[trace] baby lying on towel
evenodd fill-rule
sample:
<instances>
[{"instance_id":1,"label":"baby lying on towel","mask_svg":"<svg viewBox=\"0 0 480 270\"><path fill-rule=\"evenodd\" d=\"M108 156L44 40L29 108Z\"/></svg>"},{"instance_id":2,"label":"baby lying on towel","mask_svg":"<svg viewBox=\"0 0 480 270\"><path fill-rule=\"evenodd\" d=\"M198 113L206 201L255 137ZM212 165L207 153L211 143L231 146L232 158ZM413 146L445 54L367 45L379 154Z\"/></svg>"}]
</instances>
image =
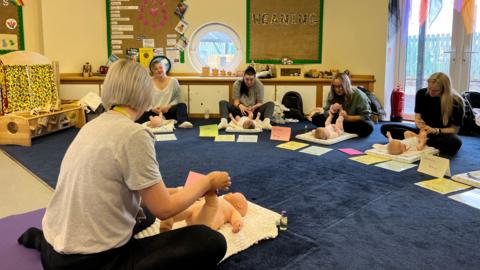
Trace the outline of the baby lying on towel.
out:
<instances>
[{"instance_id":1,"label":"baby lying on towel","mask_svg":"<svg viewBox=\"0 0 480 270\"><path fill-rule=\"evenodd\" d=\"M333 115L337 113L341 110L341 105L337 103L334 103L330 108L329 113L328 111L328 116L325 122L325 127L320 127L314 130L314 137L318 139L324 140L336 138L342 135L344 132L343 124L344 118L343 116L339 115L336 120L334 124L331 123L333 118Z\"/></svg>"},{"instance_id":2,"label":"baby lying on towel","mask_svg":"<svg viewBox=\"0 0 480 270\"><path fill-rule=\"evenodd\" d=\"M173 121L175 120L166 120L161 112L158 116L150 116L149 118L150 122L149 120L146 124L147 127L152 128L158 128L167 125Z\"/></svg>"},{"instance_id":3,"label":"baby lying on towel","mask_svg":"<svg viewBox=\"0 0 480 270\"><path fill-rule=\"evenodd\" d=\"M174 222L185 220L188 225L196 225L201 224L206 225L215 230L219 229L224 224L229 222L232 226L232 232L236 233L240 231L243 225L243 218L246 214L248 209L248 201L242 193L229 193L219 198L214 191L213 191L206 194L204 200L200 200L196 202L191 206L182 212L171 218L161 222L160 229L161 232L168 231L172 229Z\"/></svg>"},{"instance_id":4,"label":"baby lying on towel","mask_svg":"<svg viewBox=\"0 0 480 270\"><path fill-rule=\"evenodd\" d=\"M416 133L409 131L405 131L404 135L405 139L401 140L393 139L390 133L391 132L387 132L387 136L389 143L385 145L376 144L372 146L376 149L385 148L387 153L393 155L400 155L409 152L422 151L426 145L427 135L426 131L422 130L418 135Z\"/></svg>"},{"instance_id":5,"label":"baby lying on towel","mask_svg":"<svg viewBox=\"0 0 480 270\"><path fill-rule=\"evenodd\" d=\"M240 116L233 117L233 116L230 112L229 116L231 120L229 124L231 126L235 128L251 129L262 128L262 122L260 119L260 113L257 113L257 116L254 120L253 115L254 114L250 111L248 111L248 115L240 117Z\"/></svg>"}]
</instances>

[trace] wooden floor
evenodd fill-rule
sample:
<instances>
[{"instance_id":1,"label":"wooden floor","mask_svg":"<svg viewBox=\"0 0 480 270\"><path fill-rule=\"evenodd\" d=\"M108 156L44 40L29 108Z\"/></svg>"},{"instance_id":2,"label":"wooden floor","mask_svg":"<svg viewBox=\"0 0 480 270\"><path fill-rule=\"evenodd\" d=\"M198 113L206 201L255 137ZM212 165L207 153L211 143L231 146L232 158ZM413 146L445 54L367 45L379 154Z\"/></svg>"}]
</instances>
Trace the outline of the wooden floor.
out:
<instances>
[{"instance_id":1,"label":"wooden floor","mask_svg":"<svg viewBox=\"0 0 480 270\"><path fill-rule=\"evenodd\" d=\"M21 165L9 157L7 154L0 150L0 180L2 187L0 190L0 218L14 214L18 214L46 207L53 193L53 189L48 186Z\"/></svg>"}]
</instances>

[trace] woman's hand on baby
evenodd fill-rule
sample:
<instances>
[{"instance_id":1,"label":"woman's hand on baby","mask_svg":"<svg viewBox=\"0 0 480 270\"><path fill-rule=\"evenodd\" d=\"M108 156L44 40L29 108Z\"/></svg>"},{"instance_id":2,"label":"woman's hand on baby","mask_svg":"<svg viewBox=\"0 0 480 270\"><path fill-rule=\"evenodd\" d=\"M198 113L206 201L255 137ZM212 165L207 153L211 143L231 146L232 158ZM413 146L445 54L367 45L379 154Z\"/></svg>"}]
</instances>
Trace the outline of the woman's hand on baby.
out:
<instances>
[{"instance_id":1,"label":"woman's hand on baby","mask_svg":"<svg viewBox=\"0 0 480 270\"><path fill-rule=\"evenodd\" d=\"M228 190L231 185L231 179L228 173L227 172L219 171L209 172L208 176L210 180L210 190L215 190L219 189Z\"/></svg>"},{"instance_id":2,"label":"woman's hand on baby","mask_svg":"<svg viewBox=\"0 0 480 270\"><path fill-rule=\"evenodd\" d=\"M245 105L241 104L240 103L238 107L242 115L246 115L246 112L248 109Z\"/></svg>"},{"instance_id":3,"label":"woman's hand on baby","mask_svg":"<svg viewBox=\"0 0 480 270\"><path fill-rule=\"evenodd\" d=\"M428 134L436 134L436 128L433 128L427 125L426 124L422 130L426 132Z\"/></svg>"}]
</instances>

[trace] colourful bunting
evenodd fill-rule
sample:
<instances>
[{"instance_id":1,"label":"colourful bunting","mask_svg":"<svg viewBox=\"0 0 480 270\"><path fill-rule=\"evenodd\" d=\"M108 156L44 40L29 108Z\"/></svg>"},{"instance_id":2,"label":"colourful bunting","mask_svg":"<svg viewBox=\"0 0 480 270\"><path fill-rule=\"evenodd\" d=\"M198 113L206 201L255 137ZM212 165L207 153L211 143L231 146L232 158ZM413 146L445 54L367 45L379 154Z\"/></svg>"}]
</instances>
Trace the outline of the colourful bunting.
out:
<instances>
[{"instance_id":1,"label":"colourful bunting","mask_svg":"<svg viewBox=\"0 0 480 270\"><path fill-rule=\"evenodd\" d=\"M466 32L467 34L471 34L474 30L475 16L475 0L464 0L463 2L462 11L462 15Z\"/></svg>"},{"instance_id":2,"label":"colourful bunting","mask_svg":"<svg viewBox=\"0 0 480 270\"><path fill-rule=\"evenodd\" d=\"M23 0L10 0L10 2L18 6L24 6Z\"/></svg>"},{"instance_id":3,"label":"colourful bunting","mask_svg":"<svg viewBox=\"0 0 480 270\"><path fill-rule=\"evenodd\" d=\"M419 23L420 25L424 25L426 21L427 17L428 4L428 0L421 0L420 6L419 19Z\"/></svg>"},{"instance_id":4,"label":"colourful bunting","mask_svg":"<svg viewBox=\"0 0 480 270\"><path fill-rule=\"evenodd\" d=\"M443 0L430 0L429 6L428 17L428 26L430 27L437 17L442 9L443 5Z\"/></svg>"}]
</instances>

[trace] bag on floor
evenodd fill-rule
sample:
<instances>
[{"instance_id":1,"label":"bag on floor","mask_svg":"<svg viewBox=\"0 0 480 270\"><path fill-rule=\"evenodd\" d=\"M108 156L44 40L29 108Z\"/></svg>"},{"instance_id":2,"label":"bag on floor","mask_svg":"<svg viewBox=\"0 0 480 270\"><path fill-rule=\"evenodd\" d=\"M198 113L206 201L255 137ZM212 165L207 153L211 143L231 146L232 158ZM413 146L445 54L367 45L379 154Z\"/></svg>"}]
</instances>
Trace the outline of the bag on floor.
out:
<instances>
[{"instance_id":1,"label":"bag on floor","mask_svg":"<svg viewBox=\"0 0 480 270\"><path fill-rule=\"evenodd\" d=\"M284 112L285 118L291 118L295 119L302 120L304 119L303 108L303 103L301 95L298 92L294 91L289 91L283 96L282 100L282 104L290 110Z\"/></svg>"},{"instance_id":2,"label":"bag on floor","mask_svg":"<svg viewBox=\"0 0 480 270\"><path fill-rule=\"evenodd\" d=\"M376 96L370 91L362 87L356 87L359 89L364 93L365 93L369 100L369 104L371 108L372 112L372 120L374 120L374 122L383 121L385 116L386 116L385 110L384 110L382 105Z\"/></svg>"},{"instance_id":3,"label":"bag on floor","mask_svg":"<svg viewBox=\"0 0 480 270\"><path fill-rule=\"evenodd\" d=\"M480 108L480 92L467 91L462 93L462 97L464 100L465 106L464 110L465 112L462 126L460 129L459 134L464 135L480 135L480 126L477 125L475 119L475 115L473 111L474 108Z\"/></svg>"}]
</instances>

